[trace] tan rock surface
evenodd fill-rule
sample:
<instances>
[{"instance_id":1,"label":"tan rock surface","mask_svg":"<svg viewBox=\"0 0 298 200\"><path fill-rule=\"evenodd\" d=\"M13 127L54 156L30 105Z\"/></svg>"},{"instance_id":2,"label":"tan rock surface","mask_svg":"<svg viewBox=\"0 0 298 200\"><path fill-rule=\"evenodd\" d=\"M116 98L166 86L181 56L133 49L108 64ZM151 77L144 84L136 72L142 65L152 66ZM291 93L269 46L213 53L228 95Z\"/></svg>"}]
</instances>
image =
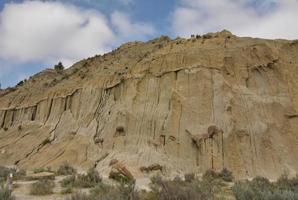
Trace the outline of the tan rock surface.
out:
<instances>
[{"instance_id":1,"label":"tan rock surface","mask_svg":"<svg viewBox=\"0 0 298 200\"><path fill-rule=\"evenodd\" d=\"M142 175L140 167L158 164L164 167L163 173L170 175L177 173L200 172L210 168L219 170L225 167L233 171L237 178L249 177L259 175L276 178L285 171L293 175L298 171L298 41L254 39L250 38L239 38L226 31L199 38L171 40L165 36L145 43L141 42L128 43L108 54L87 59L79 62L62 73L58 73L52 70L46 70L32 77L22 86L0 92L0 165L17 165L24 168L31 169L50 166L56 168L66 161L82 171L94 166L103 173L108 174L110 170L109 164L112 159L117 159L125 164L133 173ZM207 129L212 126L221 131L211 136Z\"/></svg>"}]
</instances>

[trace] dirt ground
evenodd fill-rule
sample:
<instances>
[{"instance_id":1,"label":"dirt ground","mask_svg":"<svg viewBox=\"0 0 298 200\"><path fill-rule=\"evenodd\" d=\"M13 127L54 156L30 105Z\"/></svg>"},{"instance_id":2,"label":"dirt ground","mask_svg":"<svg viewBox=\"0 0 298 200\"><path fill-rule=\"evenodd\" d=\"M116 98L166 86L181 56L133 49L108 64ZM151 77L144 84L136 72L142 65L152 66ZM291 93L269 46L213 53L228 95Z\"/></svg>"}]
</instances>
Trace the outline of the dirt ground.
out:
<instances>
[{"instance_id":1,"label":"dirt ground","mask_svg":"<svg viewBox=\"0 0 298 200\"><path fill-rule=\"evenodd\" d=\"M60 194L61 190L61 188L59 183L64 177L62 176L58 176L60 177L56 177L54 181L55 183L54 194L50 195L42 196L36 196L30 195L30 185L37 181L15 181L14 183L15 189L14 187L13 195L15 196L16 200L62 200L66 199L67 195L64 195Z\"/></svg>"}]
</instances>

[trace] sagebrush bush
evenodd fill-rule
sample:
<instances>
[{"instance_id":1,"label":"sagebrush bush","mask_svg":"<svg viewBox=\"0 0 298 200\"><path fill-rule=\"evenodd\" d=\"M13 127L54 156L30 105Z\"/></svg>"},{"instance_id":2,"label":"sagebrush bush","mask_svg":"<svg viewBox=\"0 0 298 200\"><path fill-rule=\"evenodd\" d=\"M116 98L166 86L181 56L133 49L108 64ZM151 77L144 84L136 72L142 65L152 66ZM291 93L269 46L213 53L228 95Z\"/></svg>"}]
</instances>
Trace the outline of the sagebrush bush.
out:
<instances>
[{"instance_id":1,"label":"sagebrush bush","mask_svg":"<svg viewBox=\"0 0 298 200\"><path fill-rule=\"evenodd\" d=\"M219 178L218 172L217 174L214 170L207 170L203 175L202 179L207 180L211 180L209 181Z\"/></svg>"},{"instance_id":2,"label":"sagebrush bush","mask_svg":"<svg viewBox=\"0 0 298 200\"><path fill-rule=\"evenodd\" d=\"M185 174L184 177L186 182L191 182L195 180L195 174L193 173L187 173L189 174Z\"/></svg>"},{"instance_id":3,"label":"sagebrush bush","mask_svg":"<svg viewBox=\"0 0 298 200\"><path fill-rule=\"evenodd\" d=\"M95 186L96 184L101 183L102 179L98 172L94 169L93 168L88 170L87 174L80 174L76 176L74 175L67 177L60 182L62 187L73 187L86 188L90 188Z\"/></svg>"},{"instance_id":4,"label":"sagebrush bush","mask_svg":"<svg viewBox=\"0 0 298 200\"><path fill-rule=\"evenodd\" d=\"M259 200L294 200L298 199L297 179L296 177L291 179L290 179L286 176L284 175L280 177L276 183L271 183L267 178L261 177L257 177L255 178L251 181L246 181L236 182L232 189L235 196L237 200L252 200L250 199Z\"/></svg>"},{"instance_id":5,"label":"sagebrush bush","mask_svg":"<svg viewBox=\"0 0 298 200\"><path fill-rule=\"evenodd\" d=\"M7 178L10 173L14 174L13 175L13 179L15 180L18 180L24 178L26 175L26 171L21 169L21 170L16 171L18 170L14 169L8 168L6 167L0 166L0 183L4 181L6 181Z\"/></svg>"},{"instance_id":6,"label":"sagebrush bush","mask_svg":"<svg viewBox=\"0 0 298 200\"><path fill-rule=\"evenodd\" d=\"M11 193L7 187L4 187L0 186L0 200L14 200L15 198Z\"/></svg>"},{"instance_id":7,"label":"sagebrush bush","mask_svg":"<svg viewBox=\"0 0 298 200\"><path fill-rule=\"evenodd\" d=\"M234 178L232 172L225 168L223 169L222 170L219 174L218 174L220 178L227 182L232 182Z\"/></svg>"},{"instance_id":8,"label":"sagebrush bush","mask_svg":"<svg viewBox=\"0 0 298 200\"><path fill-rule=\"evenodd\" d=\"M199 199L202 200L213 199L215 195L218 191L219 185L219 181L213 181L209 183L210 182L206 182L212 179L208 179L210 178L201 181L201 180L196 179L190 182L179 180L172 180L174 181L168 180L164 180L160 177L156 176L158 177L153 177L151 180L151 197L152 199L167 200L175 199L184 200L195 200Z\"/></svg>"},{"instance_id":9,"label":"sagebrush bush","mask_svg":"<svg viewBox=\"0 0 298 200\"><path fill-rule=\"evenodd\" d=\"M69 176L63 179L60 183L62 187L74 187L75 185L76 180L76 176L74 175L70 175L72 176Z\"/></svg>"},{"instance_id":10,"label":"sagebrush bush","mask_svg":"<svg viewBox=\"0 0 298 200\"><path fill-rule=\"evenodd\" d=\"M58 168L57 173L59 175L71 175L76 174L76 170L71 166L67 163L66 163L62 165Z\"/></svg>"},{"instance_id":11,"label":"sagebrush bush","mask_svg":"<svg viewBox=\"0 0 298 200\"><path fill-rule=\"evenodd\" d=\"M53 193L53 189L55 185L53 181L49 180L41 180L39 181L38 181L32 184L30 188L30 194L33 195L40 195L38 196L44 195L48 195Z\"/></svg>"},{"instance_id":12,"label":"sagebrush bush","mask_svg":"<svg viewBox=\"0 0 298 200\"><path fill-rule=\"evenodd\" d=\"M7 168L8 167L0 166L0 177L4 178L5 180L7 178L10 173L14 173L15 171L15 170Z\"/></svg>"},{"instance_id":13,"label":"sagebrush bush","mask_svg":"<svg viewBox=\"0 0 298 200\"><path fill-rule=\"evenodd\" d=\"M69 186L65 188L62 188L61 193L62 194L71 194L73 191L72 187Z\"/></svg>"},{"instance_id":14,"label":"sagebrush bush","mask_svg":"<svg viewBox=\"0 0 298 200\"><path fill-rule=\"evenodd\" d=\"M98 184L95 188L91 190L90 194L90 198L93 200L99 199L102 200L138 200L139 198L138 192L136 192L134 186L135 186L134 183L124 184L119 184L116 186L112 186L101 183L102 184Z\"/></svg>"},{"instance_id":15,"label":"sagebrush bush","mask_svg":"<svg viewBox=\"0 0 298 200\"><path fill-rule=\"evenodd\" d=\"M79 192L77 192L71 195L71 196L66 198L66 200L91 200L90 196L85 193Z\"/></svg>"},{"instance_id":16,"label":"sagebrush bush","mask_svg":"<svg viewBox=\"0 0 298 200\"><path fill-rule=\"evenodd\" d=\"M51 167L46 167L48 168L37 168L33 170L33 173L37 173L48 172L53 172L51 169Z\"/></svg>"}]
</instances>

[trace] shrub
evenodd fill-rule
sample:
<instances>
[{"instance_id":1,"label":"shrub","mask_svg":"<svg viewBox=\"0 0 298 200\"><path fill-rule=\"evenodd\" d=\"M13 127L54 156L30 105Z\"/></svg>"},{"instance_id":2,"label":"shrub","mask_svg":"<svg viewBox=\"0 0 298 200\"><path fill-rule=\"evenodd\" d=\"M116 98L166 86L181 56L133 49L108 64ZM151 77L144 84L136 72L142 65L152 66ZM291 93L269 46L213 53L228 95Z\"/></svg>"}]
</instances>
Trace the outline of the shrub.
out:
<instances>
[{"instance_id":1,"label":"shrub","mask_svg":"<svg viewBox=\"0 0 298 200\"><path fill-rule=\"evenodd\" d=\"M72 176L67 177L63 179L60 183L62 187L74 187L75 185L76 178L73 174Z\"/></svg>"},{"instance_id":2,"label":"shrub","mask_svg":"<svg viewBox=\"0 0 298 200\"><path fill-rule=\"evenodd\" d=\"M207 184L207 182L203 180L203 181L196 179L190 182L178 181L163 180L161 177L157 176L158 177L153 177L151 180L151 184L150 186L152 191L151 194L151 198L153 199L166 200L176 199L183 200L195 200L199 199L202 200L213 199L215 194L218 192L216 188L218 187L217 182L214 182Z\"/></svg>"},{"instance_id":3,"label":"shrub","mask_svg":"<svg viewBox=\"0 0 298 200\"><path fill-rule=\"evenodd\" d=\"M3 200L13 200L15 199L13 195L12 197L12 195L8 188L6 187L0 187L0 199Z\"/></svg>"},{"instance_id":4,"label":"shrub","mask_svg":"<svg viewBox=\"0 0 298 200\"><path fill-rule=\"evenodd\" d=\"M46 170L42 168L37 168L33 170L33 173L39 173L47 171Z\"/></svg>"},{"instance_id":5,"label":"shrub","mask_svg":"<svg viewBox=\"0 0 298 200\"><path fill-rule=\"evenodd\" d=\"M72 196L65 199L67 200L91 200L91 198L86 194L81 192L77 192L77 193L70 195Z\"/></svg>"},{"instance_id":6,"label":"shrub","mask_svg":"<svg viewBox=\"0 0 298 200\"><path fill-rule=\"evenodd\" d=\"M54 66L54 68L56 71L60 71L59 72L64 70L64 67L62 63L60 62Z\"/></svg>"},{"instance_id":7,"label":"shrub","mask_svg":"<svg viewBox=\"0 0 298 200\"><path fill-rule=\"evenodd\" d=\"M61 190L61 194L71 194L73 192L72 187L71 187L67 186L69 187L64 188Z\"/></svg>"},{"instance_id":8,"label":"shrub","mask_svg":"<svg viewBox=\"0 0 298 200\"><path fill-rule=\"evenodd\" d=\"M76 171L73 167L66 163L59 167L58 171L57 169L57 174L60 175L72 175L76 173Z\"/></svg>"},{"instance_id":9,"label":"shrub","mask_svg":"<svg viewBox=\"0 0 298 200\"><path fill-rule=\"evenodd\" d=\"M11 169L6 167L0 166L0 183L4 181L6 181L7 178L10 173L14 174L13 175L13 179L15 180L18 180L24 178L26 175L26 171L22 169L17 171L16 169Z\"/></svg>"},{"instance_id":10,"label":"shrub","mask_svg":"<svg viewBox=\"0 0 298 200\"><path fill-rule=\"evenodd\" d=\"M99 174L95 169L89 169L86 175L82 174L83 175L76 175L78 176L73 175L64 179L60 182L62 187L71 187L88 188L93 187L99 183L101 183L102 179Z\"/></svg>"},{"instance_id":11,"label":"shrub","mask_svg":"<svg viewBox=\"0 0 298 200\"><path fill-rule=\"evenodd\" d=\"M282 191L293 192L297 197L298 193L298 175L295 175L297 176L290 179L288 177L286 174L283 175L279 178L275 184L276 189Z\"/></svg>"},{"instance_id":12,"label":"shrub","mask_svg":"<svg viewBox=\"0 0 298 200\"><path fill-rule=\"evenodd\" d=\"M0 166L0 177L6 180L6 179L10 173L14 173L15 170L7 168L8 167Z\"/></svg>"},{"instance_id":13,"label":"shrub","mask_svg":"<svg viewBox=\"0 0 298 200\"><path fill-rule=\"evenodd\" d=\"M186 182L191 182L195 180L195 174L193 173L187 173L189 174L185 174L184 177Z\"/></svg>"},{"instance_id":14,"label":"shrub","mask_svg":"<svg viewBox=\"0 0 298 200\"><path fill-rule=\"evenodd\" d=\"M46 169L44 168L37 168L33 170L33 173L37 173L48 172L53 172L51 169L51 167L47 167Z\"/></svg>"},{"instance_id":15,"label":"shrub","mask_svg":"<svg viewBox=\"0 0 298 200\"><path fill-rule=\"evenodd\" d=\"M94 187L94 186L102 181L102 179L98 172L93 168L92 168L90 169L89 169L86 175L79 175L77 176L77 180L75 182L75 186L77 187L81 187L85 188Z\"/></svg>"},{"instance_id":16,"label":"shrub","mask_svg":"<svg viewBox=\"0 0 298 200\"><path fill-rule=\"evenodd\" d=\"M90 198L96 200L94 199L109 200L135 200L139 199L138 193L135 191L133 182L130 184L120 184L116 186L112 186L104 184L98 184L95 188L91 190Z\"/></svg>"},{"instance_id":17,"label":"shrub","mask_svg":"<svg viewBox=\"0 0 298 200\"><path fill-rule=\"evenodd\" d=\"M211 170L207 170L203 175L202 179L204 180L211 181L215 179L219 178L219 176L215 171Z\"/></svg>"},{"instance_id":18,"label":"shrub","mask_svg":"<svg viewBox=\"0 0 298 200\"><path fill-rule=\"evenodd\" d=\"M280 177L276 183L272 183L267 179L263 177L257 177L255 178L251 181L244 181L235 183L235 184L232 189L235 196L237 200L252 200L250 199L259 200L293 200L298 199L298 194L297 185L295 185L297 180L297 178L290 179L285 175L284 175Z\"/></svg>"},{"instance_id":19,"label":"shrub","mask_svg":"<svg viewBox=\"0 0 298 200\"><path fill-rule=\"evenodd\" d=\"M32 184L30 190L30 194L33 195L48 195L53 193L53 189L55 185L53 181L49 180L42 180L38 181Z\"/></svg>"},{"instance_id":20,"label":"shrub","mask_svg":"<svg viewBox=\"0 0 298 200\"><path fill-rule=\"evenodd\" d=\"M232 182L234 178L232 174L232 172L225 168L218 174L221 179L227 182Z\"/></svg>"}]
</instances>

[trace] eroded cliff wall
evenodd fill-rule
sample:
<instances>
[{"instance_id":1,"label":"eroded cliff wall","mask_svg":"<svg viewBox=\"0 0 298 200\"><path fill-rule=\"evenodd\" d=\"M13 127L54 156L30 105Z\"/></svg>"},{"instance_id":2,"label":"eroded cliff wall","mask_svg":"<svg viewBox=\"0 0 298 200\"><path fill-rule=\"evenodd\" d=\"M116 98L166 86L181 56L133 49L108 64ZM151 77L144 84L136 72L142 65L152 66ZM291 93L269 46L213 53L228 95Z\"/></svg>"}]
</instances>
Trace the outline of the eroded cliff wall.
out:
<instances>
[{"instance_id":1,"label":"eroded cliff wall","mask_svg":"<svg viewBox=\"0 0 298 200\"><path fill-rule=\"evenodd\" d=\"M210 34L195 38L171 40L165 36L145 43L138 42L126 44L108 54L83 60L64 72L58 73L52 70L47 70L30 78L25 84L13 89L0 92L0 165L17 165L21 167L31 169L50 166L55 168L67 161L79 169L87 169L94 166L103 173L108 173L109 162L115 158L123 162L135 176L142 176L141 167L157 163L165 168L163 173L169 175L177 173L200 172L209 169L220 170L225 167L233 171L238 178L262 175L274 179L284 172L294 175L298 170L298 41L268 40L237 37L226 31Z\"/></svg>"}]
</instances>

